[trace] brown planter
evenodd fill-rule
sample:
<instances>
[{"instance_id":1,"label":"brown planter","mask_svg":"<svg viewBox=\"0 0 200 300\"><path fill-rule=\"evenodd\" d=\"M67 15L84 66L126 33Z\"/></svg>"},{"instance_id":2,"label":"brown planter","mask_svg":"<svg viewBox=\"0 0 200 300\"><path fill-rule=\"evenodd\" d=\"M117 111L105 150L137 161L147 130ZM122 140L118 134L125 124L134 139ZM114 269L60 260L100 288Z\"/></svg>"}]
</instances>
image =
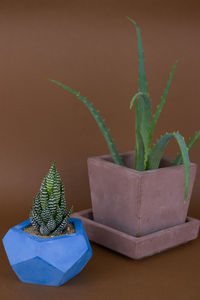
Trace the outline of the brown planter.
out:
<instances>
[{"instance_id":1,"label":"brown planter","mask_svg":"<svg viewBox=\"0 0 200 300\"><path fill-rule=\"evenodd\" d=\"M73 217L81 219L89 239L90 240L96 243L136 260L141 259L145 257L153 255L188 242L197 238L198 237L200 222L196 219L187 217L186 222L180 225L175 226L165 229L140 237L135 237L94 221L92 211L91 209L87 209L73 214Z\"/></svg>"},{"instance_id":2,"label":"brown planter","mask_svg":"<svg viewBox=\"0 0 200 300\"><path fill-rule=\"evenodd\" d=\"M185 188L184 171L183 165L177 166L170 166L169 160L165 159L162 160L159 169L144 171L137 171L133 169L134 161L134 151L121 154L125 167L114 164L110 155L106 155L98 157L92 157L88 159L88 166L93 215L95 221L134 236L141 236L163 229L184 223L186 219L193 186L195 178L197 165L193 163L190 164L190 181L188 198L186 203L184 203L184 192Z\"/></svg>"}]
</instances>

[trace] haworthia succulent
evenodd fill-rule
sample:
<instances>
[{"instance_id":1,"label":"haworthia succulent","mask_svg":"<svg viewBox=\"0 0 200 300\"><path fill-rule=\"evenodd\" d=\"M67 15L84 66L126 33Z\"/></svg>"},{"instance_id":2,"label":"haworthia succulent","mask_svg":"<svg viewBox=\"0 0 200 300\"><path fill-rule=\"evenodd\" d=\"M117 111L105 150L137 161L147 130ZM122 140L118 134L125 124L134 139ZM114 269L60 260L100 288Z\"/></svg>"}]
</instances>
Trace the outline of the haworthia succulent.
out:
<instances>
[{"instance_id":1,"label":"haworthia succulent","mask_svg":"<svg viewBox=\"0 0 200 300\"><path fill-rule=\"evenodd\" d=\"M40 202L42 209L45 209L46 205L47 207L48 201L48 192L46 186L47 185L46 181L46 177L45 176L41 186L40 191Z\"/></svg>"},{"instance_id":2,"label":"haworthia succulent","mask_svg":"<svg viewBox=\"0 0 200 300\"><path fill-rule=\"evenodd\" d=\"M63 231L69 223L69 219L72 212L72 207L62 220L62 222L60 224L55 230L52 234L54 235L58 235L60 233L58 232L63 232Z\"/></svg>"},{"instance_id":3,"label":"haworthia succulent","mask_svg":"<svg viewBox=\"0 0 200 300\"><path fill-rule=\"evenodd\" d=\"M184 164L185 182L185 190L184 201L188 200L187 199L189 186L189 184L190 164L187 147L185 143L184 139L180 134L179 132L175 132L171 133L167 133L160 138L154 146L150 153L148 162L147 167L150 171L152 169L156 169L159 167L160 161L163 156L165 149L172 137L174 137L176 140L179 146Z\"/></svg>"},{"instance_id":4,"label":"haworthia succulent","mask_svg":"<svg viewBox=\"0 0 200 300\"><path fill-rule=\"evenodd\" d=\"M56 175L55 162L54 162L51 167L48 174L47 173L46 180L46 187L48 194L49 195L50 195L53 189L55 177Z\"/></svg>"},{"instance_id":5,"label":"haworthia succulent","mask_svg":"<svg viewBox=\"0 0 200 300\"><path fill-rule=\"evenodd\" d=\"M119 165L123 165L122 159L121 158L116 147L109 131L104 121L101 117L99 113L89 101L78 92L67 86L55 80L48 78L47 80L51 81L51 82L60 86L69 92L74 95L88 108L98 125L100 129L106 140L107 144L112 156L115 163Z\"/></svg>"},{"instance_id":6,"label":"haworthia succulent","mask_svg":"<svg viewBox=\"0 0 200 300\"><path fill-rule=\"evenodd\" d=\"M33 207L30 213L30 220L35 230L36 234L45 235L53 235L51 236L62 234L65 230L68 224L69 224L70 216L72 212L72 207L67 213L67 206L65 198L64 187L59 174L55 166L54 162L48 173L45 177L42 183L40 190L33 203Z\"/></svg>"}]
</instances>

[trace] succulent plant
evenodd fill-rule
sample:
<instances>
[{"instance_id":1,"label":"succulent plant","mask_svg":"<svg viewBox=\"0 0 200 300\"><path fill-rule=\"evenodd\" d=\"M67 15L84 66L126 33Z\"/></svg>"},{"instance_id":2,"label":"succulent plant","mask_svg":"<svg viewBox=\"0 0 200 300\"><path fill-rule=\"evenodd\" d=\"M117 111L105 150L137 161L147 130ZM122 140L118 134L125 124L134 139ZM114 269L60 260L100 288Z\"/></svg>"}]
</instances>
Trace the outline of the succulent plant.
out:
<instances>
[{"instance_id":1,"label":"succulent plant","mask_svg":"<svg viewBox=\"0 0 200 300\"><path fill-rule=\"evenodd\" d=\"M55 163L53 163L47 175L45 176L40 188L40 190L33 203L33 206L30 213L30 220L35 231L37 235L48 236L56 236L61 234L65 232L67 225L69 224L70 216L72 212L72 207L67 213L67 204L65 199L65 195L64 186L62 182L59 174L55 166Z\"/></svg>"},{"instance_id":2,"label":"succulent plant","mask_svg":"<svg viewBox=\"0 0 200 300\"><path fill-rule=\"evenodd\" d=\"M184 164L185 180L185 192L184 201L187 200L189 185L190 162L188 152L200 136L200 130L196 132L194 136L189 141L187 145L186 144L183 136L178 131L162 135L156 143L152 147L152 140L155 128L165 103L177 64L177 61L173 66L169 78L160 102L155 112L152 117L151 103L148 91L144 61L142 42L140 29L134 20L128 17L129 21L135 26L137 35L138 43L139 73L139 90L133 97L130 104L130 110L134 105L135 111L135 137L136 141L134 161L134 168L139 171L149 170L158 168L166 147L172 138L176 140L180 149L180 152L172 163L174 165ZM49 81L60 86L75 96L87 107L97 123L106 140L109 149L115 163L119 165L124 165L105 122L102 118L99 113L89 101L78 92L63 84L55 80L48 78Z\"/></svg>"}]
</instances>

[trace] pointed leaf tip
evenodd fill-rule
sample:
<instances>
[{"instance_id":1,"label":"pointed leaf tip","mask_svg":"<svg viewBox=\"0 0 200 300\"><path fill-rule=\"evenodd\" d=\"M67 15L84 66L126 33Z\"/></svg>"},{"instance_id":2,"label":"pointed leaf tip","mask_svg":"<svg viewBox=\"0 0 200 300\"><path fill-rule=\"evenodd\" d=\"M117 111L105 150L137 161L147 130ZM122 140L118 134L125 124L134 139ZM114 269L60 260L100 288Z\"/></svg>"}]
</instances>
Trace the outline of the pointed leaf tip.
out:
<instances>
[{"instance_id":1,"label":"pointed leaf tip","mask_svg":"<svg viewBox=\"0 0 200 300\"><path fill-rule=\"evenodd\" d=\"M94 118L98 125L102 133L106 139L107 144L116 164L121 165L123 165L123 163L116 147L110 134L110 133L107 135L104 134L107 129L106 125L100 115L89 101L78 92L67 86L55 80L49 79L52 82L66 90L78 98L88 109Z\"/></svg>"},{"instance_id":2,"label":"pointed leaf tip","mask_svg":"<svg viewBox=\"0 0 200 300\"><path fill-rule=\"evenodd\" d=\"M127 19L135 25L136 25L138 24L134 21L136 20L134 20L128 16L126 16Z\"/></svg>"}]
</instances>

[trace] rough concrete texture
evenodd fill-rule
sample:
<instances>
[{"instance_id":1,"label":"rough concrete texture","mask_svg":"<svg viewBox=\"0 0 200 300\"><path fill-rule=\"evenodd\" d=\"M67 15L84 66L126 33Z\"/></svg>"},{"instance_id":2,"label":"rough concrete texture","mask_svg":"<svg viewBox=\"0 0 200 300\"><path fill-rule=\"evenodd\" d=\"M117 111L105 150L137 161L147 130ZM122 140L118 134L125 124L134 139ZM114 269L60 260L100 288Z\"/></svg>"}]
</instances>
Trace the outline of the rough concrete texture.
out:
<instances>
[{"instance_id":1,"label":"rough concrete texture","mask_svg":"<svg viewBox=\"0 0 200 300\"><path fill-rule=\"evenodd\" d=\"M189 217L188 217L185 223L178 225L146 235L142 237L135 237L119 231L110 227L104 225L96 222L93 219L92 209L87 209L73 214L73 217L80 218L83 224L89 239L94 242L131 258L137 260L152 255L188 242L198 237L200 221Z\"/></svg>"},{"instance_id":2,"label":"rough concrete texture","mask_svg":"<svg viewBox=\"0 0 200 300\"><path fill-rule=\"evenodd\" d=\"M196 173L197 164L191 163L190 168L190 181L188 198L186 203L184 203L185 180L184 177L184 166L170 166L169 160L165 159L162 160L159 169L144 171L137 171L133 169L134 161L134 152L128 152L121 155L126 167L114 164L110 155L88 158L88 167L92 206L95 221L134 236L142 236L163 229L184 223L186 219Z\"/></svg>"}]
</instances>

